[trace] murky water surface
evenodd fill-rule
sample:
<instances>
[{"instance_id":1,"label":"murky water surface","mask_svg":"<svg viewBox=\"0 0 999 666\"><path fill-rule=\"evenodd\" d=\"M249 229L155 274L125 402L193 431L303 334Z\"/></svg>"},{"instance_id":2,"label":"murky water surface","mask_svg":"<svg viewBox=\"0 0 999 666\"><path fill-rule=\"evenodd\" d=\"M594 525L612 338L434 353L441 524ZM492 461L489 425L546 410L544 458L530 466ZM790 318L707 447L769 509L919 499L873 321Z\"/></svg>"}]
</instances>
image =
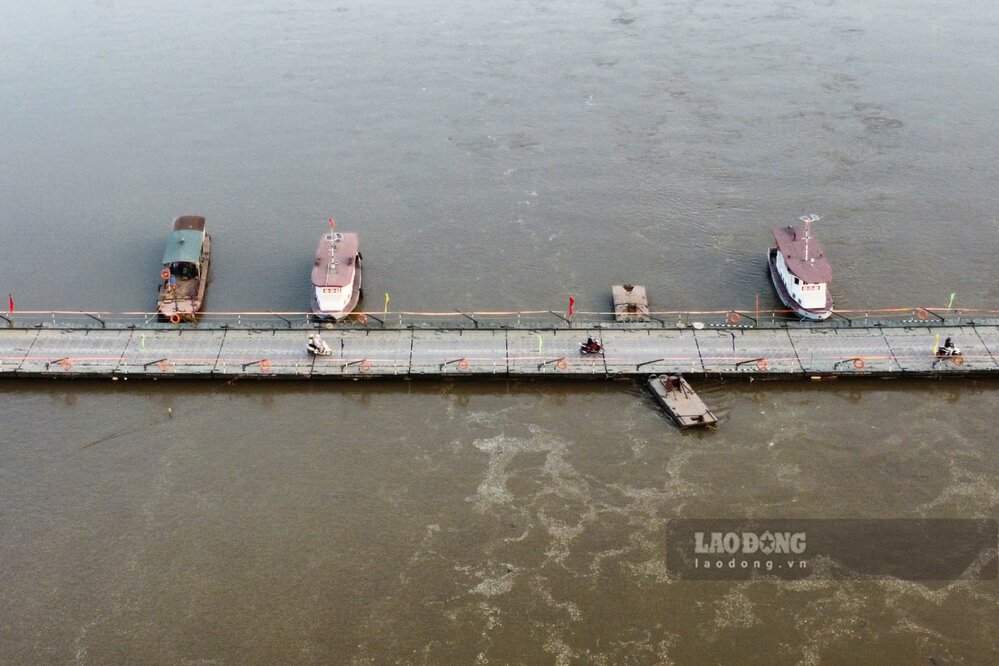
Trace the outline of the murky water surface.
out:
<instances>
[{"instance_id":1,"label":"murky water surface","mask_svg":"<svg viewBox=\"0 0 999 666\"><path fill-rule=\"evenodd\" d=\"M403 310L557 309L573 294L580 309L605 310L611 283L641 282L661 309L775 306L762 266L771 226L813 211L836 269L834 290L843 308L945 303L951 291L965 307L999 304L995 196L999 147L999 7L989 2L744 1L498 2L154 2L16 1L0 4L0 290L13 293L18 309L146 310L152 307L160 252L173 216L205 214L216 240L208 307L213 310L305 310L311 252L327 218L362 234L367 291ZM666 422L643 391L630 382L74 383L0 382L0 661L12 663L808 663L993 663L999 661L995 622L999 586L992 582L678 582L665 575L663 523L673 517L995 517L999 503L996 382L703 383L703 395L723 419L718 432L681 434Z\"/></svg>"}]
</instances>

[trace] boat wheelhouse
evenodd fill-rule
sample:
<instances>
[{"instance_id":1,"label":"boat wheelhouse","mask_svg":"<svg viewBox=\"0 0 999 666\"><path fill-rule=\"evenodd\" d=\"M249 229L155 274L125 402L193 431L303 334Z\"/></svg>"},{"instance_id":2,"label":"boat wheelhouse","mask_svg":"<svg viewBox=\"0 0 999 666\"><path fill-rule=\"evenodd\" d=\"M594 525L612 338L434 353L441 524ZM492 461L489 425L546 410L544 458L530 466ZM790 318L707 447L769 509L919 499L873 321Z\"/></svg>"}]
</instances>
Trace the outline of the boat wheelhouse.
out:
<instances>
[{"instance_id":1,"label":"boat wheelhouse","mask_svg":"<svg viewBox=\"0 0 999 666\"><path fill-rule=\"evenodd\" d=\"M312 287L312 312L315 317L337 321L345 319L356 306L361 295L361 255L359 251L359 242L357 233L342 233L329 231L321 237L311 275Z\"/></svg>"},{"instance_id":2,"label":"boat wheelhouse","mask_svg":"<svg viewBox=\"0 0 999 666\"><path fill-rule=\"evenodd\" d=\"M198 216L183 216L175 219L163 256L157 308L159 315L175 323L194 320L196 313L201 309L207 284L212 240L205 230L205 218Z\"/></svg>"},{"instance_id":3,"label":"boat wheelhouse","mask_svg":"<svg viewBox=\"0 0 999 666\"><path fill-rule=\"evenodd\" d=\"M782 302L802 318L819 321L826 319L833 313L833 301L829 289L832 277L832 269L822 245L811 235L810 225L821 218L814 215L800 217L803 223L801 227L785 227L772 229L777 246L769 249L768 258L771 279Z\"/></svg>"}]
</instances>

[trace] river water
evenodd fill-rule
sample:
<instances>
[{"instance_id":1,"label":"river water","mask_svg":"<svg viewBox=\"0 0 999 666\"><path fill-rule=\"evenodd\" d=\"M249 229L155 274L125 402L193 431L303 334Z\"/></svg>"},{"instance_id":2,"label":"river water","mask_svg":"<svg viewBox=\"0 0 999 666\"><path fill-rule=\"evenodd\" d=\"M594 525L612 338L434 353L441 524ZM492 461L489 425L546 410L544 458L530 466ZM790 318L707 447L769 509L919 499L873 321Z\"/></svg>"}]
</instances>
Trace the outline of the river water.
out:
<instances>
[{"instance_id":1,"label":"river water","mask_svg":"<svg viewBox=\"0 0 999 666\"><path fill-rule=\"evenodd\" d=\"M369 309L405 310L563 309L570 293L583 310L607 310L611 284L640 282L661 310L776 306L763 261L770 228L811 212L834 264L837 305L849 309L922 305L997 306L999 217L994 209L999 149L999 6L983 0L632 1L500 0L490 3L388 0L257 2L14 0L0 3L0 292L11 292L18 310L148 310L153 306L160 253L173 216L205 214L215 241L209 311L305 310L311 254L328 218L361 235ZM664 523L671 518L994 518L999 502L996 382L698 383L723 422L715 433L679 433L632 382L114 383L0 382L0 661L7 663L807 663L986 663L999 661L996 581L683 582L665 573Z\"/></svg>"}]
</instances>

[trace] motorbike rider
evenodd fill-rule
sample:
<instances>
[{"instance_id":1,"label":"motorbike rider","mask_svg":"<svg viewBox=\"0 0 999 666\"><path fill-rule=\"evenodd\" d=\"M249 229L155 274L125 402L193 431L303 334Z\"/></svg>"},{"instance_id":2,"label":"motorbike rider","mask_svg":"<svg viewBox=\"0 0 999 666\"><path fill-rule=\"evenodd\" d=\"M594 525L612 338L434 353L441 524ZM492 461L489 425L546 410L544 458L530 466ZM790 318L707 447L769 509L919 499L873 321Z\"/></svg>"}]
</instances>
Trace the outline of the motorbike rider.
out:
<instances>
[{"instance_id":1,"label":"motorbike rider","mask_svg":"<svg viewBox=\"0 0 999 666\"><path fill-rule=\"evenodd\" d=\"M952 355L956 349L955 345L953 344L952 340L949 336L945 341L943 346L939 349L939 353L943 355Z\"/></svg>"},{"instance_id":2,"label":"motorbike rider","mask_svg":"<svg viewBox=\"0 0 999 666\"><path fill-rule=\"evenodd\" d=\"M308 345L308 350L313 353L318 354L322 353L325 347L324 341L317 334L310 334L308 337L309 340Z\"/></svg>"},{"instance_id":3,"label":"motorbike rider","mask_svg":"<svg viewBox=\"0 0 999 666\"><path fill-rule=\"evenodd\" d=\"M598 342L591 337L588 337L583 347L589 352L598 352L602 350L602 347L599 342Z\"/></svg>"}]
</instances>

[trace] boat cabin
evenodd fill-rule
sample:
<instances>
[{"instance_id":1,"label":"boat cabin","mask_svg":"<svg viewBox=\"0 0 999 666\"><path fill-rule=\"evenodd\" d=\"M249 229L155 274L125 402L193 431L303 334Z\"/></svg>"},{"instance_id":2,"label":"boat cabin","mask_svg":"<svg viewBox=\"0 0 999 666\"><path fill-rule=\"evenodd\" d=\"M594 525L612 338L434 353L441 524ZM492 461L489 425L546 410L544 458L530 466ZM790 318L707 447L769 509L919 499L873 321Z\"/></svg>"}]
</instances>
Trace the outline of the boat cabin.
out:
<instances>
[{"instance_id":1,"label":"boat cabin","mask_svg":"<svg viewBox=\"0 0 999 666\"><path fill-rule=\"evenodd\" d=\"M191 279L198 278L200 274L206 235L204 217L188 216L177 218L174 223L173 229L168 239L162 262L165 270L169 272L169 277L176 279Z\"/></svg>"}]
</instances>

